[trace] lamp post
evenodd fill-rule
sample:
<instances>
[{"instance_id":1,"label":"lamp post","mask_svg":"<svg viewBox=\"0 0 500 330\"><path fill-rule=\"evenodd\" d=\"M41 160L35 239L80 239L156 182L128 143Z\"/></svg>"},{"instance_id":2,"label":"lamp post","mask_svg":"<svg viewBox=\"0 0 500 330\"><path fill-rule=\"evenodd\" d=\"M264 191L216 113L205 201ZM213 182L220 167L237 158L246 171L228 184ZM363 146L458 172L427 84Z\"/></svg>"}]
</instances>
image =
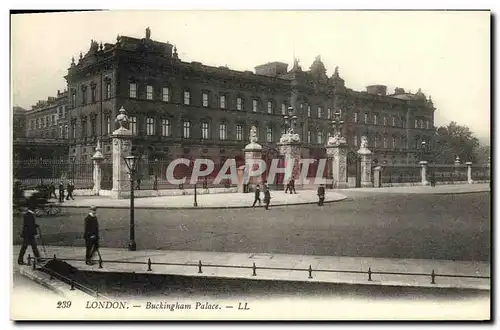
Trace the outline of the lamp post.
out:
<instances>
[{"instance_id":1,"label":"lamp post","mask_svg":"<svg viewBox=\"0 0 500 330\"><path fill-rule=\"evenodd\" d=\"M426 146L426 142L424 141L422 141L421 144L421 155L420 160L423 161L424 161L424 155Z\"/></svg>"},{"instance_id":2,"label":"lamp post","mask_svg":"<svg viewBox=\"0 0 500 330\"><path fill-rule=\"evenodd\" d=\"M139 157L130 155L124 158L127 167L129 171L130 183L130 216L129 239L129 245L128 247L129 251L136 251L135 233L134 214L134 180L136 172Z\"/></svg>"}]
</instances>

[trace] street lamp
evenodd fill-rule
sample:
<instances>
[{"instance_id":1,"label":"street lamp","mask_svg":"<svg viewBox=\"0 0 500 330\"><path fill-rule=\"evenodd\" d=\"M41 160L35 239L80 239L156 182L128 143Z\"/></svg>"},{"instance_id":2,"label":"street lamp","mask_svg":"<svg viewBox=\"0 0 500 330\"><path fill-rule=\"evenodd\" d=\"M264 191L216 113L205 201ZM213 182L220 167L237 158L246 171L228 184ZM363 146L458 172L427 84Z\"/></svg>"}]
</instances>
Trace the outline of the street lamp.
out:
<instances>
[{"instance_id":1,"label":"street lamp","mask_svg":"<svg viewBox=\"0 0 500 330\"><path fill-rule=\"evenodd\" d=\"M421 159L419 160L424 161L424 154L426 146L426 142L424 141L422 141L421 144Z\"/></svg>"},{"instance_id":2,"label":"street lamp","mask_svg":"<svg viewBox=\"0 0 500 330\"><path fill-rule=\"evenodd\" d=\"M135 175L137 168L139 157L131 155L124 158L127 167L129 171L130 183L130 216L129 239L129 248L128 246L129 251L136 251L135 233L134 216L134 181Z\"/></svg>"}]
</instances>

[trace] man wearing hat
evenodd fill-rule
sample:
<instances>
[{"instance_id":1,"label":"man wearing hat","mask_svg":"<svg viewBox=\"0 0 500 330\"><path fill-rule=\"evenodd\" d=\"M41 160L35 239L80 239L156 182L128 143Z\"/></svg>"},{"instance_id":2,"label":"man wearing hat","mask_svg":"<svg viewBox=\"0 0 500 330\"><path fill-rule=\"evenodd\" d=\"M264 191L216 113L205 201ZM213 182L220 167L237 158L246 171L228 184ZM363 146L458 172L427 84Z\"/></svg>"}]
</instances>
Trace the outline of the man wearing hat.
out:
<instances>
[{"instance_id":1,"label":"man wearing hat","mask_svg":"<svg viewBox=\"0 0 500 330\"><path fill-rule=\"evenodd\" d=\"M34 205L34 199L30 199L28 203L28 210L24 215L23 228L21 234L21 238L23 238L22 246L18 258L18 264L20 265L24 264L24 255L27 249L28 245L31 245L34 255L39 261L40 255L36 242L35 237L37 234L37 230L39 227L35 220Z\"/></svg>"},{"instance_id":2,"label":"man wearing hat","mask_svg":"<svg viewBox=\"0 0 500 330\"><path fill-rule=\"evenodd\" d=\"M96 216L96 212L97 208L93 205L85 219L84 237L86 245L86 265L93 265L92 259L94 254L99 248L98 243L99 239L98 232L98 221Z\"/></svg>"}]
</instances>

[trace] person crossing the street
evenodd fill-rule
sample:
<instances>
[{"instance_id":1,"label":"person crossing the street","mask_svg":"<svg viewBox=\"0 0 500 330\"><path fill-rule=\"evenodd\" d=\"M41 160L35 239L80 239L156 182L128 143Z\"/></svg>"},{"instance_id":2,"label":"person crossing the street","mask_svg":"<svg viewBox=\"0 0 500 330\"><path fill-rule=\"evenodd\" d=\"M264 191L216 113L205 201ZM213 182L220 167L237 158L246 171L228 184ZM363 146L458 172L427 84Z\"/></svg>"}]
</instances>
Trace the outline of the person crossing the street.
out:
<instances>
[{"instance_id":1,"label":"person crossing the street","mask_svg":"<svg viewBox=\"0 0 500 330\"><path fill-rule=\"evenodd\" d=\"M319 188L318 186L317 194L319 199L318 202L318 206L322 206L324 205L325 195L325 188L323 184L320 184Z\"/></svg>"},{"instance_id":2,"label":"person crossing the street","mask_svg":"<svg viewBox=\"0 0 500 330\"><path fill-rule=\"evenodd\" d=\"M257 183L255 190L255 196L254 201L252 207L255 207L255 205L258 201L259 205L260 206L261 206L260 191L260 187Z\"/></svg>"},{"instance_id":3,"label":"person crossing the street","mask_svg":"<svg viewBox=\"0 0 500 330\"><path fill-rule=\"evenodd\" d=\"M18 258L18 264L23 266L24 262L24 256L27 249L28 245L31 245L34 255L39 262L40 258L40 253L38 249L36 241L36 237L38 234L37 229L38 231L39 226L36 222L34 208L35 210L35 204L34 199L31 199L28 204L28 210L24 215L23 228L21 233L21 237L23 241L20 252Z\"/></svg>"}]
</instances>

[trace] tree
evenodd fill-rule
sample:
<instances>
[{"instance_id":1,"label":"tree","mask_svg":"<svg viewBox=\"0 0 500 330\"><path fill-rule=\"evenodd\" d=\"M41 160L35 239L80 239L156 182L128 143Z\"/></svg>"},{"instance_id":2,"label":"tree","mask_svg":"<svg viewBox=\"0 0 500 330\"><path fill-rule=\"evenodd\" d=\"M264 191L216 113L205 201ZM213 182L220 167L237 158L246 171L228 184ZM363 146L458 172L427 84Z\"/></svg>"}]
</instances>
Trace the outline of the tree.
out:
<instances>
[{"instance_id":1,"label":"tree","mask_svg":"<svg viewBox=\"0 0 500 330\"><path fill-rule=\"evenodd\" d=\"M479 146L479 140L475 137L473 135L472 131L466 125L458 125L457 123L452 121L446 126L441 126L436 129L433 139L433 146L431 151L435 164L453 164L457 156L459 157L461 162L465 162L469 161L476 162L476 150Z\"/></svg>"},{"instance_id":2,"label":"tree","mask_svg":"<svg viewBox=\"0 0 500 330\"><path fill-rule=\"evenodd\" d=\"M475 162L478 164L487 164L491 155L491 147L488 145L480 145L475 151Z\"/></svg>"}]
</instances>

